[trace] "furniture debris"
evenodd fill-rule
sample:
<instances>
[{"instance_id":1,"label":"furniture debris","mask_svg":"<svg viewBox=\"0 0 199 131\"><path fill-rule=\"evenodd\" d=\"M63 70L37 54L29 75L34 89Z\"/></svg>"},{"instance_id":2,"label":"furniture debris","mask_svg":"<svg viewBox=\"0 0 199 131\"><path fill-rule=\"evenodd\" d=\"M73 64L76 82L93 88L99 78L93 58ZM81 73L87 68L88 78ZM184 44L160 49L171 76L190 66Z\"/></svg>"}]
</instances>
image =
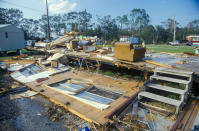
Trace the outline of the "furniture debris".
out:
<instances>
[{"instance_id":1,"label":"furniture debris","mask_svg":"<svg viewBox=\"0 0 199 131\"><path fill-rule=\"evenodd\" d=\"M132 44L128 43L117 42L116 44L115 42L114 54L115 58L122 60L129 61L131 62L138 61L145 57L146 48L144 47L134 47Z\"/></svg>"},{"instance_id":2,"label":"furniture debris","mask_svg":"<svg viewBox=\"0 0 199 131\"><path fill-rule=\"evenodd\" d=\"M70 41L70 42L66 44L66 46L69 50L73 50L78 48L78 41L77 40L74 40Z\"/></svg>"},{"instance_id":3,"label":"furniture debris","mask_svg":"<svg viewBox=\"0 0 199 131\"><path fill-rule=\"evenodd\" d=\"M59 66L59 62L55 60L52 60L51 63L51 67L54 68L58 68Z\"/></svg>"}]
</instances>

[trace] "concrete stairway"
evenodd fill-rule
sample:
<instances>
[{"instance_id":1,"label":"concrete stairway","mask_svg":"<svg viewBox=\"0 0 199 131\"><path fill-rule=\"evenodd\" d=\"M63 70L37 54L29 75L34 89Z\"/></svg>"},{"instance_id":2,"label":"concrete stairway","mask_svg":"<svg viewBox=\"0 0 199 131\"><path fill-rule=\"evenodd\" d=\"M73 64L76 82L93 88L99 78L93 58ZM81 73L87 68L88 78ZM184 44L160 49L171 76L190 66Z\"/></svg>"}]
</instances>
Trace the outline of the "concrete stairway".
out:
<instances>
[{"instance_id":1,"label":"concrete stairway","mask_svg":"<svg viewBox=\"0 0 199 131\"><path fill-rule=\"evenodd\" d=\"M151 100L160 102L165 103L172 106L177 107L174 109L176 109L175 113L176 115L179 111L184 105L189 96L191 87L192 87L192 76L193 72L184 71L180 70L169 69L165 68L157 68L154 73L150 78L145 84L143 88L143 91L138 94L138 99L141 100L142 98L146 98L151 99ZM168 97L169 95L174 95L175 97L176 98ZM176 99L178 98L175 96L179 96L180 99Z\"/></svg>"}]
</instances>

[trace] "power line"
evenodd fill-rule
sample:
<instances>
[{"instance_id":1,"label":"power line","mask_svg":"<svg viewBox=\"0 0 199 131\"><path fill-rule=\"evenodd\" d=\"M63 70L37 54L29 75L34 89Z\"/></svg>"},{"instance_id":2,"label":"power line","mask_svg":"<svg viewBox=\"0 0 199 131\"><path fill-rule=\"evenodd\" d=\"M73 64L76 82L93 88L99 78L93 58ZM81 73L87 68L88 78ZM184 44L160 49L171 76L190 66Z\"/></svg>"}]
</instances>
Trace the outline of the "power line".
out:
<instances>
[{"instance_id":1,"label":"power line","mask_svg":"<svg viewBox=\"0 0 199 131\"><path fill-rule=\"evenodd\" d=\"M4 0L2 0L0 1L11 5L12 5L24 8L37 12L44 13L43 11L35 9L21 5L16 4L14 3L8 2Z\"/></svg>"}]
</instances>

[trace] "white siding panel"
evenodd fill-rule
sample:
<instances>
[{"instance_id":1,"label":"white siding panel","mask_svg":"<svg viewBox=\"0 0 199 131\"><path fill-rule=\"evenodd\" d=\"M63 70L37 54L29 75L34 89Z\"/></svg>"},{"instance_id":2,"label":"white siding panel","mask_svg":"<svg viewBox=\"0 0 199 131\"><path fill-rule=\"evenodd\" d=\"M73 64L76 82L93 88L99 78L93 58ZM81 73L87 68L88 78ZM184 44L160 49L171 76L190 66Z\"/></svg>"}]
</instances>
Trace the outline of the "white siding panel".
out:
<instances>
[{"instance_id":1,"label":"white siding panel","mask_svg":"<svg viewBox=\"0 0 199 131\"><path fill-rule=\"evenodd\" d=\"M5 31L1 31L0 34L0 50L3 51L13 50L20 49L24 48L25 46L24 41L25 43L24 38L24 33L22 32L11 32L7 31L8 35L8 38L6 38L5 33Z\"/></svg>"},{"instance_id":2,"label":"white siding panel","mask_svg":"<svg viewBox=\"0 0 199 131\"><path fill-rule=\"evenodd\" d=\"M4 27L0 28L0 33L1 31L6 32L18 32L16 33L20 32L24 32L22 30L12 25L11 25Z\"/></svg>"}]
</instances>

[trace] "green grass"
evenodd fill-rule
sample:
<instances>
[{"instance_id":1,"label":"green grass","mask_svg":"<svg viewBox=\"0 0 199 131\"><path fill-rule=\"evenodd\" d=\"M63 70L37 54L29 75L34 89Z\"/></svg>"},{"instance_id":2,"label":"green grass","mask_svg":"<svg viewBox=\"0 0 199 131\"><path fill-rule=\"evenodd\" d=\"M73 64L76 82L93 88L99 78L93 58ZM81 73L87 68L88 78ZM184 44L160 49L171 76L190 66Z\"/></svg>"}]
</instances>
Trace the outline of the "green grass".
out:
<instances>
[{"instance_id":1,"label":"green grass","mask_svg":"<svg viewBox=\"0 0 199 131\"><path fill-rule=\"evenodd\" d=\"M14 56L6 56L4 57L3 55L1 58L0 56L0 61L4 59L10 59Z\"/></svg>"},{"instance_id":2,"label":"green grass","mask_svg":"<svg viewBox=\"0 0 199 131\"><path fill-rule=\"evenodd\" d=\"M26 49L22 49L22 53L24 54L28 54L32 52L33 51L29 51Z\"/></svg>"},{"instance_id":3,"label":"green grass","mask_svg":"<svg viewBox=\"0 0 199 131\"><path fill-rule=\"evenodd\" d=\"M195 52L194 47L190 46L178 46L164 45L157 45L153 44L155 45L146 45L147 49L152 50L156 52L160 52L173 53L182 53L187 52L194 53Z\"/></svg>"},{"instance_id":4,"label":"green grass","mask_svg":"<svg viewBox=\"0 0 199 131\"><path fill-rule=\"evenodd\" d=\"M31 54L36 55L40 53L36 51L29 51L26 49L22 49L22 53L24 54L33 55Z\"/></svg>"},{"instance_id":5,"label":"green grass","mask_svg":"<svg viewBox=\"0 0 199 131\"><path fill-rule=\"evenodd\" d=\"M152 50L156 52L160 52L173 53L181 53L188 52L193 53L195 52L194 48L196 47L188 46L173 46L164 44L158 45L153 44L151 45L146 45L147 49L151 50L152 52ZM104 45L104 47L113 47L113 45L107 44L108 45ZM101 48L103 45L97 45L95 46Z\"/></svg>"},{"instance_id":6,"label":"green grass","mask_svg":"<svg viewBox=\"0 0 199 131\"><path fill-rule=\"evenodd\" d=\"M98 73L104 75L113 77L115 74L114 72L110 71L99 70Z\"/></svg>"},{"instance_id":7,"label":"green grass","mask_svg":"<svg viewBox=\"0 0 199 131\"><path fill-rule=\"evenodd\" d=\"M15 50L11 50L13 51L8 51L7 54L9 55L5 56L0 56L0 60L7 59L9 59L14 58L12 57L17 55L17 51ZM33 54L35 55L40 54L36 51L29 51L25 49L22 49L22 53L25 54L29 54L27 55L31 54L29 55Z\"/></svg>"}]
</instances>

